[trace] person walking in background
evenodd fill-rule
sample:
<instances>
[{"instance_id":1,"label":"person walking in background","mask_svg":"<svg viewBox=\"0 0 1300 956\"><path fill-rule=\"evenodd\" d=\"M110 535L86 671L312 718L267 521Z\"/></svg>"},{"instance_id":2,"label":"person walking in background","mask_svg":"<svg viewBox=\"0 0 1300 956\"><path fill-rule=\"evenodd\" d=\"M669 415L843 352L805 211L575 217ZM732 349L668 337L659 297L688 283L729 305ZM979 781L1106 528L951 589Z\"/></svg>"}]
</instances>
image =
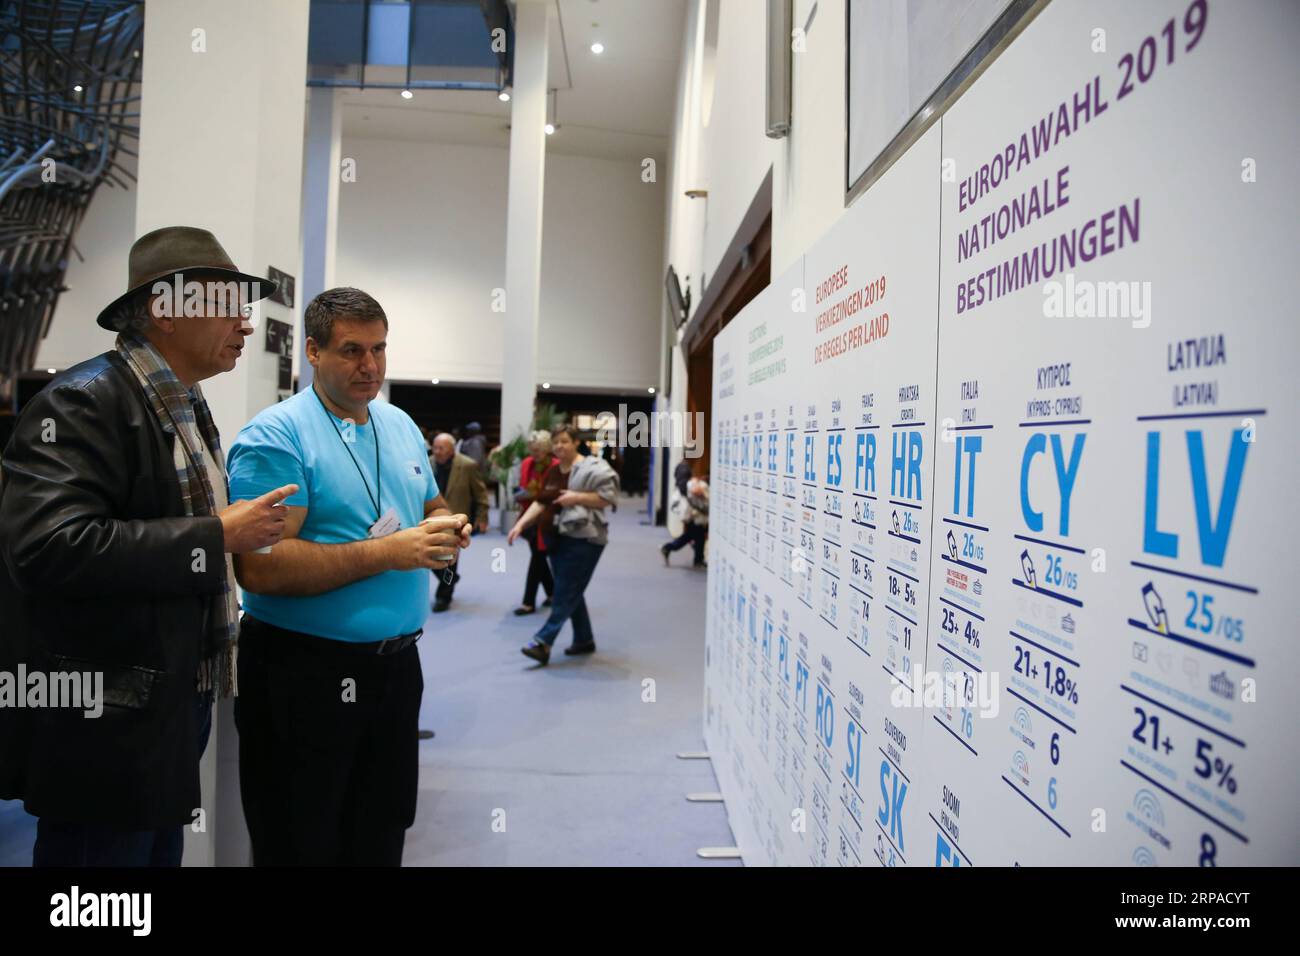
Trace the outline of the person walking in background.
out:
<instances>
[{"instance_id":1,"label":"person walking in background","mask_svg":"<svg viewBox=\"0 0 1300 956\"><path fill-rule=\"evenodd\" d=\"M552 442L556 463L548 472L538 496L508 533L509 544L535 523L540 521L556 584L551 614L522 653L543 665L548 663L553 643L567 620L572 620L574 638L565 653L571 655L593 653L596 647L584 593L608 540L608 523L603 510L616 503L619 488L617 475L604 460L579 454L577 430L571 425L562 425L552 431Z\"/></svg>"},{"instance_id":2,"label":"person walking in background","mask_svg":"<svg viewBox=\"0 0 1300 956\"><path fill-rule=\"evenodd\" d=\"M489 519L489 500L486 486L477 463L471 457L455 451L453 436L442 432L434 438L432 457L435 481L453 514L466 514L475 533L487 532ZM432 609L436 614L446 611L451 603L455 586L461 578L458 562L453 566L434 573L438 583Z\"/></svg>"},{"instance_id":3,"label":"person walking in background","mask_svg":"<svg viewBox=\"0 0 1300 956\"><path fill-rule=\"evenodd\" d=\"M674 484L677 490L684 499L688 493L687 484L693 476L692 466L688 460L684 459L674 468Z\"/></svg>"},{"instance_id":4,"label":"person walking in background","mask_svg":"<svg viewBox=\"0 0 1300 956\"><path fill-rule=\"evenodd\" d=\"M691 478L686 483L685 494L680 493L675 486L673 497L673 511L684 523L683 533L660 549L666 566L670 564L670 555L689 543L693 546L694 555L693 568L707 568L704 556L707 533L709 502L709 492L707 480L703 478Z\"/></svg>"},{"instance_id":5,"label":"person walking in background","mask_svg":"<svg viewBox=\"0 0 1300 956\"><path fill-rule=\"evenodd\" d=\"M514 498L522 510L526 510L537 498L549 470L555 466L550 433L540 429L532 434L529 446L530 454L522 460L520 474L520 487ZM543 606L551 606L554 589L554 581L548 564L542 532L540 525L529 529L525 536L530 552L530 560L528 568L523 602L513 613L519 616L535 613L536 597L539 584L546 590L547 598Z\"/></svg>"},{"instance_id":6,"label":"person walking in background","mask_svg":"<svg viewBox=\"0 0 1300 956\"><path fill-rule=\"evenodd\" d=\"M488 449L486 437L482 434L482 425L477 422L469 422L465 428L465 436L455 448L456 452L472 459L477 465L480 472L484 471Z\"/></svg>"}]
</instances>

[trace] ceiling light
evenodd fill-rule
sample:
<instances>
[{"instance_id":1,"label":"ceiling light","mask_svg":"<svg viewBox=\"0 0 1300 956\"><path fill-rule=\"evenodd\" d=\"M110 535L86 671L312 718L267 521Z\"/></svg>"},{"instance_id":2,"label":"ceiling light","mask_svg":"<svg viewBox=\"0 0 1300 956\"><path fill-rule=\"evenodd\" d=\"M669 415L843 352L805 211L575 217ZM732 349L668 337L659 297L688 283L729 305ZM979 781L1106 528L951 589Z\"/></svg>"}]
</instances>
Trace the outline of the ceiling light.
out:
<instances>
[{"instance_id":1,"label":"ceiling light","mask_svg":"<svg viewBox=\"0 0 1300 956\"><path fill-rule=\"evenodd\" d=\"M551 123L547 123L544 128L546 135L552 135L555 131L556 127Z\"/></svg>"},{"instance_id":2,"label":"ceiling light","mask_svg":"<svg viewBox=\"0 0 1300 956\"><path fill-rule=\"evenodd\" d=\"M434 379L431 379L431 384L436 385L440 384L440 379L436 378L432 378Z\"/></svg>"},{"instance_id":3,"label":"ceiling light","mask_svg":"<svg viewBox=\"0 0 1300 956\"><path fill-rule=\"evenodd\" d=\"M651 394L655 394L656 390L655 387L649 387L648 389L648 393Z\"/></svg>"},{"instance_id":4,"label":"ceiling light","mask_svg":"<svg viewBox=\"0 0 1300 956\"><path fill-rule=\"evenodd\" d=\"M413 96L412 91L408 89L404 89L401 93L402 98L410 100Z\"/></svg>"},{"instance_id":5,"label":"ceiling light","mask_svg":"<svg viewBox=\"0 0 1300 956\"><path fill-rule=\"evenodd\" d=\"M548 389L551 387L549 382L543 382L541 386L544 389Z\"/></svg>"},{"instance_id":6,"label":"ceiling light","mask_svg":"<svg viewBox=\"0 0 1300 956\"><path fill-rule=\"evenodd\" d=\"M79 93L83 91L82 85L78 84L73 87L75 92Z\"/></svg>"},{"instance_id":7,"label":"ceiling light","mask_svg":"<svg viewBox=\"0 0 1300 956\"><path fill-rule=\"evenodd\" d=\"M509 102L511 98L510 92L506 90L501 90L498 95L498 99L502 102Z\"/></svg>"},{"instance_id":8,"label":"ceiling light","mask_svg":"<svg viewBox=\"0 0 1300 956\"><path fill-rule=\"evenodd\" d=\"M593 43L592 43L590 48L592 53L598 55L604 52L604 45L598 41Z\"/></svg>"},{"instance_id":9,"label":"ceiling light","mask_svg":"<svg viewBox=\"0 0 1300 956\"><path fill-rule=\"evenodd\" d=\"M48 368L47 371L48 374L56 374L57 369L53 368Z\"/></svg>"}]
</instances>

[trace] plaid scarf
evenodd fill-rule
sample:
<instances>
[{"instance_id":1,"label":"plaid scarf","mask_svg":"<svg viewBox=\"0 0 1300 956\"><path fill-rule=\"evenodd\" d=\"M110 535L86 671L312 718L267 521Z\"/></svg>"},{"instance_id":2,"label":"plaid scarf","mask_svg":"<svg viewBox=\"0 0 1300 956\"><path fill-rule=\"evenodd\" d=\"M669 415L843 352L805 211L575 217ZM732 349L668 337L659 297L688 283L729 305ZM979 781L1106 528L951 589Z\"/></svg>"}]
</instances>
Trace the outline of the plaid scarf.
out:
<instances>
[{"instance_id":1,"label":"plaid scarf","mask_svg":"<svg viewBox=\"0 0 1300 956\"><path fill-rule=\"evenodd\" d=\"M186 516L207 516L217 514L213 484L197 441L202 440L220 472L220 481L227 482L219 434L199 385L188 391L155 347L145 340L120 333L114 346L135 376L146 396L163 431L174 436L173 458ZM212 695L219 686L224 697L230 695L233 681L233 655L237 632L238 608L226 557L223 552L218 558L226 568L223 593L208 603L206 631L198 681L199 690Z\"/></svg>"}]
</instances>

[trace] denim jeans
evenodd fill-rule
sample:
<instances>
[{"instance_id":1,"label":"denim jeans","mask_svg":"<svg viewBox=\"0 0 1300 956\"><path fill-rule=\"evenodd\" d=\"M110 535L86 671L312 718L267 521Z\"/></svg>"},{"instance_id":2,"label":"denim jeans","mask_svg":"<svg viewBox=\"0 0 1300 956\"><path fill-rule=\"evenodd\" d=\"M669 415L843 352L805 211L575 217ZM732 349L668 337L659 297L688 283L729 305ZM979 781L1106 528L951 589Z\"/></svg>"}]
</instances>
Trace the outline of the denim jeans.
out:
<instances>
[{"instance_id":1,"label":"denim jeans","mask_svg":"<svg viewBox=\"0 0 1300 956\"><path fill-rule=\"evenodd\" d=\"M594 642L590 620L583 595L604 549L604 545L598 545L586 540L556 535L554 545L548 551L554 578L551 614L536 634L535 639L552 646L566 620L572 620L575 646Z\"/></svg>"},{"instance_id":2,"label":"denim jeans","mask_svg":"<svg viewBox=\"0 0 1300 956\"><path fill-rule=\"evenodd\" d=\"M33 865L39 867L56 866L90 867L179 867L182 861L183 843L183 825L147 830L132 830L106 825L56 821L41 817L37 823L37 835L33 852ZM198 694L196 700L199 728L199 754L201 759L210 735L213 705L207 694Z\"/></svg>"}]
</instances>

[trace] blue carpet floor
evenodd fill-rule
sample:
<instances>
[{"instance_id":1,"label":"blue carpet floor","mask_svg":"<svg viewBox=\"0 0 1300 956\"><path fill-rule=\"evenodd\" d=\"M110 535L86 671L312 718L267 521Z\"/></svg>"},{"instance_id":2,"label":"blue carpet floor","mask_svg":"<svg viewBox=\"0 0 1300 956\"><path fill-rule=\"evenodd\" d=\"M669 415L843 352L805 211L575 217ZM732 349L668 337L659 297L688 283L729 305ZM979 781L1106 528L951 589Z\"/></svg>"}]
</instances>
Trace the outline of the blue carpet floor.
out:
<instances>
[{"instance_id":1,"label":"blue carpet floor","mask_svg":"<svg viewBox=\"0 0 1300 956\"><path fill-rule=\"evenodd\" d=\"M612 519L611 539L586 596L599 650L593 657L565 658L559 651L572 637L567 624L549 666L541 669L518 652L543 620L543 612L520 618L510 614L521 598L529 552L522 542L510 548L496 531L478 537L462 558L464 567L451 610L430 617L419 645L425 684L420 726L435 730L436 738L421 742L419 812L406 840L405 865L579 865L724 866L736 863L697 860L697 847L734 845L722 804L687 804L685 793L718 789L709 762L676 760L677 751L702 749L703 654L706 576L690 569L689 548L675 554L672 568L665 568L656 548L666 540L664 529L644 526L644 499L626 499ZM35 823L16 804L0 802L0 865L28 865Z\"/></svg>"}]
</instances>

